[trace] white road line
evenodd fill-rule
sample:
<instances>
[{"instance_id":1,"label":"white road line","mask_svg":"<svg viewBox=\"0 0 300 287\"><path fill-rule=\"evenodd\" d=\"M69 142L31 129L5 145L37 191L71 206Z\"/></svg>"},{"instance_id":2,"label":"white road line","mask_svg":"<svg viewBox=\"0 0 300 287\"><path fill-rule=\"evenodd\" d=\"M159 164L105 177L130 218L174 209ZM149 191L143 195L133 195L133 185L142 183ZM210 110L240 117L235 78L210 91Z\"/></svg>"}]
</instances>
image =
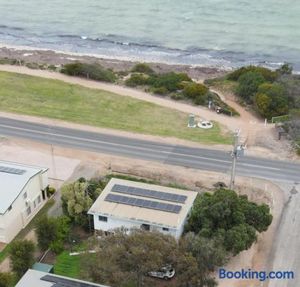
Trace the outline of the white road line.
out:
<instances>
[{"instance_id":1,"label":"white road line","mask_svg":"<svg viewBox=\"0 0 300 287\"><path fill-rule=\"evenodd\" d=\"M102 143L117 146L137 149L147 151L156 152L156 150L144 147L134 146L126 145L128 144L115 143L104 141L99 140L85 139L80 137L72 136L57 134L49 132L39 131L28 129L27 128L13 127L8 125L0 124L0 127L11 129L24 131L37 134L41 134L50 136L54 136L63 138L67 138L81 141L85 141L93 143ZM231 164L231 161L227 160L223 160L206 157L196 155L192 155L181 153L176 152L169 150L171 151L159 151L160 153L167 154L171 154L180 156L191 157L195 159L199 159L230 164ZM262 169L275 170L279 171L282 169L276 168L263 166L259 165L243 163L240 163L240 165L259 168ZM176 147L175 145L174 148Z\"/></svg>"}]
</instances>

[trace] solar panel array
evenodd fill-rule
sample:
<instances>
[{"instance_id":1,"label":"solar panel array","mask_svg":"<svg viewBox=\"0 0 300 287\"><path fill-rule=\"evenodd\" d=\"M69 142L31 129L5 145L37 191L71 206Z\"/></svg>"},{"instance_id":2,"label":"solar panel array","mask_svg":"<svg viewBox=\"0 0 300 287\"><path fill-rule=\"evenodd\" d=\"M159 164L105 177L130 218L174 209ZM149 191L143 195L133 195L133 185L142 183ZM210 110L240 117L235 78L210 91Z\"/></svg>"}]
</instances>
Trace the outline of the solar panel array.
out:
<instances>
[{"instance_id":1,"label":"solar panel array","mask_svg":"<svg viewBox=\"0 0 300 287\"><path fill-rule=\"evenodd\" d=\"M110 193L105 197L105 201L107 201L117 203L134 206L151 209L163 211L172 213L176 213L178 214L181 210L182 207L179 205L170 204L166 203L148 200L133 197L129 197Z\"/></svg>"},{"instance_id":2,"label":"solar panel array","mask_svg":"<svg viewBox=\"0 0 300 287\"><path fill-rule=\"evenodd\" d=\"M19 175L23 175L26 171L27 170L12 168L4 166L0 166L0 172L6 173Z\"/></svg>"},{"instance_id":3,"label":"solar panel array","mask_svg":"<svg viewBox=\"0 0 300 287\"><path fill-rule=\"evenodd\" d=\"M50 275L46 275L42 277L41 280L53 283L52 287L95 287L95 285L83 282L79 282L72 280L58 277Z\"/></svg>"},{"instance_id":4,"label":"solar panel array","mask_svg":"<svg viewBox=\"0 0 300 287\"><path fill-rule=\"evenodd\" d=\"M187 196L170 193L162 192L154 190L141 188L134 187L123 185L115 184L112 188L111 192L114 192L131 195L140 196L158 199L161 200L174 202L181 203L185 203Z\"/></svg>"}]
</instances>

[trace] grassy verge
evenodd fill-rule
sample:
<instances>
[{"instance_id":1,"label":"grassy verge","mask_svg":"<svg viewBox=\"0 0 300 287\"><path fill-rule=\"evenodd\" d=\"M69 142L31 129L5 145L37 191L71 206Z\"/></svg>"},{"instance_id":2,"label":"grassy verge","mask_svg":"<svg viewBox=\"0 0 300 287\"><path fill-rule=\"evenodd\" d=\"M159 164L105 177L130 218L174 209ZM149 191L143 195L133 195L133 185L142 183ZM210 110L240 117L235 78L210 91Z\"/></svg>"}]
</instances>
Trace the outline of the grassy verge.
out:
<instances>
[{"instance_id":1,"label":"grassy verge","mask_svg":"<svg viewBox=\"0 0 300 287\"><path fill-rule=\"evenodd\" d=\"M41 217L47 213L51 206L53 206L54 202L55 202L54 199L50 199L43 207L35 216L24 229L21 230L13 240L12 242L16 240L21 240L25 238L25 237L29 232L29 231L33 229L36 223ZM0 252L0 264L9 254L9 252L10 244L5 245L7 246Z\"/></svg>"},{"instance_id":2,"label":"grassy verge","mask_svg":"<svg viewBox=\"0 0 300 287\"><path fill-rule=\"evenodd\" d=\"M55 80L51 80L24 75L4 72L0 72L0 110L5 111L64 120L72 122L114 129L161 136L174 137L209 144L231 144L231 140L230 135L222 133L220 126L216 122L213 128L208 130L187 128L188 115L184 113L171 109L159 106L155 104L127 97L104 91L91 89L65 83Z\"/></svg>"},{"instance_id":3,"label":"grassy verge","mask_svg":"<svg viewBox=\"0 0 300 287\"><path fill-rule=\"evenodd\" d=\"M56 262L54 266L54 273L60 275L69 277L74 278L79 278L80 270L80 256L70 256L68 251L65 251L56 257Z\"/></svg>"}]
</instances>

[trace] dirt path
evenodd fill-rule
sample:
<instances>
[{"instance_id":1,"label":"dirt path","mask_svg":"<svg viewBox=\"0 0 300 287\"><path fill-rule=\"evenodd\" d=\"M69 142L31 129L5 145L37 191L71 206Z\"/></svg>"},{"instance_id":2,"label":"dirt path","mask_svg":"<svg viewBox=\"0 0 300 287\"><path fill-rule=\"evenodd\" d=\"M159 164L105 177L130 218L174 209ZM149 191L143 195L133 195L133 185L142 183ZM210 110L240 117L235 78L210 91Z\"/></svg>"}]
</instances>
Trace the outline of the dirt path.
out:
<instances>
[{"instance_id":1,"label":"dirt path","mask_svg":"<svg viewBox=\"0 0 300 287\"><path fill-rule=\"evenodd\" d=\"M212 120L220 123L229 130L234 131L241 130L241 141L246 143L248 150L250 154L257 155L261 154L270 156L279 159L294 158L293 153L287 141L277 142L273 125L265 125L264 121L260 120L248 111L247 111L235 101L233 95L225 94L218 90L212 90L218 93L221 98L240 113L240 117L230 117L218 114L204 107L194 106L169 99L159 97L139 90L117 85L94 81L65 75L60 73L42 70L34 70L22 66L0 65L0 71L4 71L18 73L50 79L60 80L67 83L80 85L88 88L99 89L125 96L129 96L133 98L153 103L187 113L191 113L202 119Z\"/></svg>"},{"instance_id":2,"label":"dirt path","mask_svg":"<svg viewBox=\"0 0 300 287\"><path fill-rule=\"evenodd\" d=\"M60 80L67 83L76 84L89 88L105 90L114 93L125 96L129 96L137 99L142 100L160 105L166 107L178 110L187 113L192 113L204 119L217 121L221 123L229 129L233 131L242 127L244 123L242 118L231 118L227 116L218 114L213 111L211 111L207 108L194 106L169 99L162 98L139 90L121 86L117 85L100 82L74 77L68 76L60 73L47 71L43 70L33 70L22 66L0 65L0 71L4 71L18 73L45 78L52 79Z\"/></svg>"}]
</instances>

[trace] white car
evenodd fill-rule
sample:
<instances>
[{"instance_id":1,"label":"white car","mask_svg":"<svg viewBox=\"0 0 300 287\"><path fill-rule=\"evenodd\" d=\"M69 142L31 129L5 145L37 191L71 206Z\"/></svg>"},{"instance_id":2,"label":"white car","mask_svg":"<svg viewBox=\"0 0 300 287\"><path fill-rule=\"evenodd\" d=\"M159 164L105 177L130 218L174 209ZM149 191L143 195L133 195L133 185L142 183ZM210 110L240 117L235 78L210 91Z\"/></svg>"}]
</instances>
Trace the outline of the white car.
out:
<instances>
[{"instance_id":1,"label":"white car","mask_svg":"<svg viewBox=\"0 0 300 287\"><path fill-rule=\"evenodd\" d=\"M149 276L162 279L168 280L172 279L175 275L175 269L168 265L168 266L163 267L158 271L154 271L148 272L148 276Z\"/></svg>"},{"instance_id":2,"label":"white car","mask_svg":"<svg viewBox=\"0 0 300 287\"><path fill-rule=\"evenodd\" d=\"M213 127L213 123L209 121L204 121L206 120L199 122L197 123L199 124L197 124L199 128L208 129L212 128Z\"/></svg>"}]
</instances>

